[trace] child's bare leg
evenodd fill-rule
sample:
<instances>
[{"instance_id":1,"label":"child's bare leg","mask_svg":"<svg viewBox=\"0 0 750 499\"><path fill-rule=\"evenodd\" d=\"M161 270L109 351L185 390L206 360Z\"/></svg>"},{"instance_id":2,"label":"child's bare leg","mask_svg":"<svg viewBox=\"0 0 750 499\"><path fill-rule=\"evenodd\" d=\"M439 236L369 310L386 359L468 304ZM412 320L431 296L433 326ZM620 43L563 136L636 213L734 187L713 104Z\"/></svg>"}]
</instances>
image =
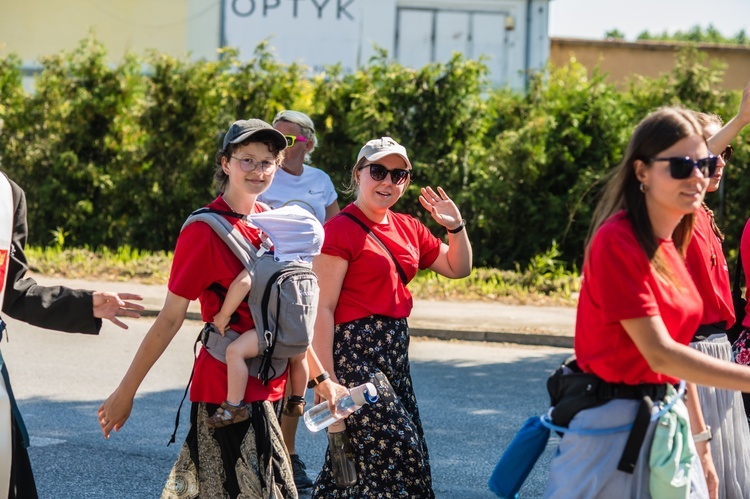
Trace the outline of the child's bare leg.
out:
<instances>
[{"instance_id":1,"label":"child's bare leg","mask_svg":"<svg viewBox=\"0 0 750 499\"><path fill-rule=\"evenodd\" d=\"M307 385L309 374L309 369L307 359L305 353L289 359L290 361L290 372L289 381L291 385L291 395L304 397Z\"/></svg>"},{"instance_id":2,"label":"child's bare leg","mask_svg":"<svg viewBox=\"0 0 750 499\"><path fill-rule=\"evenodd\" d=\"M304 396L309 373L309 369L305 353L294 357L290 358L289 375L288 381L290 385L290 395L285 406L284 415L293 417L296 426L297 418L303 414L305 402Z\"/></svg>"},{"instance_id":3,"label":"child's bare leg","mask_svg":"<svg viewBox=\"0 0 750 499\"><path fill-rule=\"evenodd\" d=\"M227 401L235 405L243 402L247 384L248 370L245 360L257 356L259 352L259 339L256 329L251 329L241 335L228 346L226 353L226 357L228 381Z\"/></svg>"}]
</instances>

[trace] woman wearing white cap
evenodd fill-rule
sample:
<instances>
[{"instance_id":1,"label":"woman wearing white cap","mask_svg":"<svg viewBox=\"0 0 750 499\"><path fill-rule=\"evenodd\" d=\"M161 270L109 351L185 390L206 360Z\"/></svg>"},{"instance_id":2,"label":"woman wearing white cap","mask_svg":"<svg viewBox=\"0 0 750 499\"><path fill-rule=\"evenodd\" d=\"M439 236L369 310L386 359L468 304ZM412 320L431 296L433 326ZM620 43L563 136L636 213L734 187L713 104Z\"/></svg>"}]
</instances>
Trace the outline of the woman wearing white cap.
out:
<instances>
[{"instance_id":1,"label":"woman wearing white cap","mask_svg":"<svg viewBox=\"0 0 750 499\"><path fill-rule=\"evenodd\" d=\"M428 268L451 279L468 276L472 267L472 253L464 222L457 207L442 189L421 188L420 203L447 232L447 244L432 234L418 219L390 210L409 186L412 168L405 149L388 136L366 142L352 170L350 192L356 195L355 201L326 223L324 246L312 265L319 277L320 297L313 346L324 367L340 383L349 388L371 381L378 387L380 398L376 403L364 407L344 420L354 451L358 479L356 484L341 489L335 485L329 453L313 490L313 497L359 498L366 497L433 497L429 459L409 370L408 352L409 336L407 320L412 308L412 298L406 286L419 270Z\"/></svg>"},{"instance_id":2,"label":"woman wearing white cap","mask_svg":"<svg viewBox=\"0 0 750 499\"><path fill-rule=\"evenodd\" d=\"M195 363L190 392L191 405L190 426L186 440L160 497L297 497L289 461L281 439L277 418L284 392L287 376L279 376L264 384L256 377L248 377L242 403L246 404L249 417L245 421L218 428L208 428L205 423L220 407L227 394L227 366L202 348ZM99 409L99 418L104 436L108 438L112 430L119 431L128 419L138 387L183 324L190 300L200 299L202 319L208 324L219 311L224 298L222 291L227 289L244 266L218 234L207 223L194 223L187 226L178 237L164 306L140 346L122 382ZM246 221L248 217L265 209L255 200L270 185L287 144L284 135L260 119L239 120L230 127L216 156L215 184L220 195L206 207L219 212L246 238L256 247L261 246L260 229ZM248 305L245 301L237 308L236 317L231 323L232 330L245 332L253 330L254 324ZM329 381L317 385L316 393L327 399L334 398L337 387ZM309 355L311 375L319 376L322 371L314 356Z\"/></svg>"}]
</instances>

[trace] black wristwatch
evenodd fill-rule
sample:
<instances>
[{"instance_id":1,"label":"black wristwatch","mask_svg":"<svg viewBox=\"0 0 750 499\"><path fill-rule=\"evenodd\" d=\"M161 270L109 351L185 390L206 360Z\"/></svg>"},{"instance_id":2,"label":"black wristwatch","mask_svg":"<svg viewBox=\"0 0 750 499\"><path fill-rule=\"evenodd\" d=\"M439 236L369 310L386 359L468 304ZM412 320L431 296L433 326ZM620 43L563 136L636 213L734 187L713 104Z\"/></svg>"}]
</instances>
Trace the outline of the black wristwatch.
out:
<instances>
[{"instance_id":1,"label":"black wristwatch","mask_svg":"<svg viewBox=\"0 0 750 499\"><path fill-rule=\"evenodd\" d=\"M454 234L458 233L465 228L466 224L465 219L462 219L458 227L457 227L453 229L446 229L448 233Z\"/></svg>"},{"instance_id":2,"label":"black wristwatch","mask_svg":"<svg viewBox=\"0 0 750 499\"><path fill-rule=\"evenodd\" d=\"M324 381L330 378L330 375L326 372L325 371L319 375L308 382L307 387L307 388L312 389Z\"/></svg>"}]
</instances>

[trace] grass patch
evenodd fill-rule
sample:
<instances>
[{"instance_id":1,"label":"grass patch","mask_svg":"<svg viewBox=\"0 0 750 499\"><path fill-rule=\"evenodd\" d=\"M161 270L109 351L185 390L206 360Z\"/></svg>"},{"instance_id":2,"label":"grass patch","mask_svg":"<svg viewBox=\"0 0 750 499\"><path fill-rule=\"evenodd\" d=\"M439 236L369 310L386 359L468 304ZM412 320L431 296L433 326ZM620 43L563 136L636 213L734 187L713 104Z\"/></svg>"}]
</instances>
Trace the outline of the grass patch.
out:
<instances>
[{"instance_id":1,"label":"grass patch","mask_svg":"<svg viewBox=\"0 0 750 499\"><path fill-rule=\"evenodd\" d=\"M167 284L173 254L169 252L148 252L125 246L112 250L105 248L93 250L89 248L50 248L28 247L25 251L31 270L40 274L75 279L86 279L112 281L130 281L148 284Z\"/></svg>"},{"instance_id":2,"label":"grass patch","mask_svg":"<svg viewBox=\"0 0 750 499\"><path fill-rule=\"evenodd\" d=\"M493 301L510 304L575 306L580 288L580 278L574 273L549 278L540 278L527 271L522 272L489 268L477 268L465 279L448 279L429 270L420 271L413 281L409 284L409 288L414 297L424 299L447 300L470 300Z\"/></svg>"},{"instance_id":3,"label":"grass patch","mask_svg":"<svg viewBox=\"0 0 750 499\"><path fill-rule=\"evenodd\" d=\"M493 301L511 304L523 304L575 306L580 288L580 278L576 271L568 272L554 257L555 250L554 245L547 254L533 258L523 271L518 265L515 271L489 268L477 268L465 279L448 279L429 270L420 271L409 285L409 289L415 298L441 300L472 300ZM167 284L173 254L169 252L147 252L124 246L115 250L82 248L50 248L28 247L26 253L32 271L44 275L75 279L84 279L152 284Z\"/></svg>"}]
</instances>

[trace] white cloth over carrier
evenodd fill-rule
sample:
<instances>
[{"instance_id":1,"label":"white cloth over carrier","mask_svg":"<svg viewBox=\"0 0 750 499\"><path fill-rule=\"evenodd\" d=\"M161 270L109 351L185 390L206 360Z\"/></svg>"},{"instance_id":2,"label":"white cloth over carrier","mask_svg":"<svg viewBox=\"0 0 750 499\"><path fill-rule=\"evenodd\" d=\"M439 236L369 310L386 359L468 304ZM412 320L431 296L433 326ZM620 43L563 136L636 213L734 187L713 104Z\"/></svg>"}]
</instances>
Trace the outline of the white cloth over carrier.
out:
<instances>
[{"instance_id":1,"label":"white cloth over carrier","mask_svg":"<svg viewBox=\"0 0 750 499\"><path fill-rule=\"evenodd\" d=\"M317 279L310 262L314 256L320 253L324 235L323 227L313 215L298 206L287 206L279 209L246 216L205 208L196 211L188 218L183 227L197 221L208 223L244 265L252 280L248 303L259 337L260 356L247 361L250 376L256 376L265 383L283 374L289 358L305 353L312 338L319 294ZM212 326L207 326L201 339L208 352L217 359L226 362L226 348L241 333L230 329L223 336ZM273 252L269 252L271 246L266 241L258 250L224 216L242 218L262 229L274 244Z\"/></svg>"}]
</instances>

